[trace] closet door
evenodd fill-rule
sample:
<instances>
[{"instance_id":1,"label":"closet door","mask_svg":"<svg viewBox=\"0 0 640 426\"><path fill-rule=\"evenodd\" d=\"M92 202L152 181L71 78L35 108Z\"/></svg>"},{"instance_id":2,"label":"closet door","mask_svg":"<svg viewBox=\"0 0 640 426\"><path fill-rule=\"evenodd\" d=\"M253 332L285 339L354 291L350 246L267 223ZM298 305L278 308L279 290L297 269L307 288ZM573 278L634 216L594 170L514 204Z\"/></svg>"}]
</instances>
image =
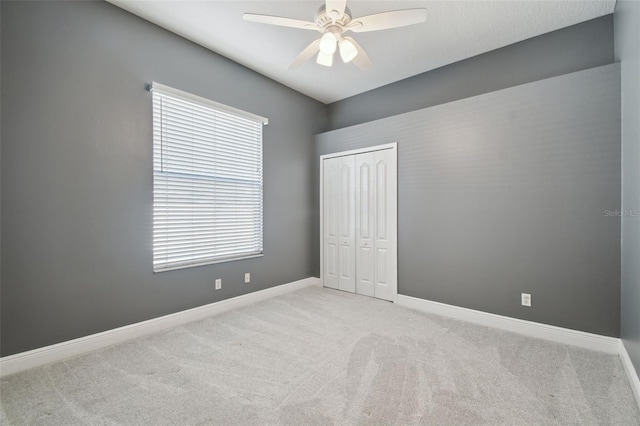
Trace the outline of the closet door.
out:
<instances>
[{"instance_id":1,"label":"closet door","mask_svg":"<svg viewBox=\"0 0 640 426\"><path fill-rule=\"evenodd\" d=\"M376 197L374 153L357 154L355 167L356 175L356 293L373 297L375 296L374 288L375 276L375 219Z\"/></svg>"},{"instance_id":2,"label":"closet door","mask_svg":"<svg viewBox=\"0 0 640 426\"><path fill-rule=\"evenodd\" d=\"M372 153L373 161L374 178L373 182L375 197L374 246L375 250L374 259L375 271L374 280L374 297L392 301L397 291L397 167L395 151L389 150L380 150Z\"/></svg>"},{"instance_id":3,"label":"closet door","mask_svg":"<svg viewBox=\"0 0 640 426\"><path fill-rule=\"evenodd\" d=\"M339 244L338 236L339 232L338 227L339 191L339 187L338 172L340 163L339 158L332 158L323 160L323 248L323 286L331 288L338 289L339 285Z\"/></svg>"},{"instance_id":4,"label":"closet door","mask_svg":"<svg viewBox=\"0 0 640 426\"><path fill-rule=\"evenodd\" d=\"M390 149L365 153L356 155L356 293L392 301L396 291L397 269L396 242L396 164L394 152Z\"/></svg>"},{"instance_id":5,"label":"closet door","mask_svg":"<svg viewBox=\"0 0 640 426\"><path fill-rule=\"evenodd\" d=\"M355 292L355 172L354 168L355 162L354 155L327 159L323 163L323 177L324 236L324 286L351 292Z\"/></svg>"}]
</instances>

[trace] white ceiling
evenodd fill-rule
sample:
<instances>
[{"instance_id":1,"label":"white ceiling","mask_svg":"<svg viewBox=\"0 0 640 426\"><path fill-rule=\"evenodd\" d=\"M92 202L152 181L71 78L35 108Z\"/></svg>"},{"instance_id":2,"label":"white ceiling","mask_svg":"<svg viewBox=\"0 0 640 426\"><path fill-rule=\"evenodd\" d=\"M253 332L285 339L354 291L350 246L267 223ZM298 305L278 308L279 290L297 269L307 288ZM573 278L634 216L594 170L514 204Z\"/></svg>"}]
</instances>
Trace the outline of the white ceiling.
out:
<instances>
[{"instance_id":1,"label":"white ceiling","mask_svg":"<svg viewBox=\"0 0 640 426\"><path fill-rule=\"evenodd\" d=\"M427 8L427 23L402 28L366 33L351 34L369 54L375 66L369 72L362 72L351 64L344 64L337 57L332 68L317 65L313 59L292 72L285 69L302 49L319 36L319 32L246 22L241 18L244 12L282 16L313 22L316 10L323 4L322 0L275 1L271 0L249 1L232 0L222 1L146 1L106 0L124 9L324 103L330 103L436 68L554 30L612 13L615 6L615 0L541 1L537 0L517 1L513 0L473 1L391 0L349 0L347 4L354 17L398 9Z\"/></svg>"}]
</instances>

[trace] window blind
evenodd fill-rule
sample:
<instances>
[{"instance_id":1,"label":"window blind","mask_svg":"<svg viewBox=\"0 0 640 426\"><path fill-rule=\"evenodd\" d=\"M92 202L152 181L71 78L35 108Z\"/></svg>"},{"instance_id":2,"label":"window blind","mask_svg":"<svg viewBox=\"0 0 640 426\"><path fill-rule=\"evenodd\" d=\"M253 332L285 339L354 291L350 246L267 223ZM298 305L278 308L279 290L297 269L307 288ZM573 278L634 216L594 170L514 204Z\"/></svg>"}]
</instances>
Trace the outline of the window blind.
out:
<instances>
[{"instance_id":1,"label":"window blind","mask_svg":"<svg viewBox=\"0 0 640 426\"><path fill-rule=\"evenodd\" d=\"M266 119L155 83L151 86L153 102L153 268L156 272L257 256L263 253L263 174L262 127Z\"/></svg>"}]
</instances>

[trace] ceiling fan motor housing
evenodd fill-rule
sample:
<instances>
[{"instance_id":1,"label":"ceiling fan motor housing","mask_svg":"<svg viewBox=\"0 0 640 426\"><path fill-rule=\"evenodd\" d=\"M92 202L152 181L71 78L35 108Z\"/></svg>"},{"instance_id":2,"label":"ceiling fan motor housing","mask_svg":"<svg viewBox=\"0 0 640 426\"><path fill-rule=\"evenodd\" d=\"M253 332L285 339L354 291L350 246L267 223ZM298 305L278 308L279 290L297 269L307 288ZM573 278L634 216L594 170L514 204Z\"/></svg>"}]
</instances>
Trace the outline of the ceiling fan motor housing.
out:
<instances>
[{"instance_id":1,"label":"ceiling fan motor housing","mask_svg":"<svg viewBox=\"0 0 640 426\"><path fill-rule=\"evenodd\" d=\"M332 26L336 26L341 27L341 33L347 25L352 21L351 13L348 7L345 7L343 14L334 21L329 15L326 11L326 5L322 5L316 13L315 18L315 23L325 31Z\"/></svg>"}]
</instances>

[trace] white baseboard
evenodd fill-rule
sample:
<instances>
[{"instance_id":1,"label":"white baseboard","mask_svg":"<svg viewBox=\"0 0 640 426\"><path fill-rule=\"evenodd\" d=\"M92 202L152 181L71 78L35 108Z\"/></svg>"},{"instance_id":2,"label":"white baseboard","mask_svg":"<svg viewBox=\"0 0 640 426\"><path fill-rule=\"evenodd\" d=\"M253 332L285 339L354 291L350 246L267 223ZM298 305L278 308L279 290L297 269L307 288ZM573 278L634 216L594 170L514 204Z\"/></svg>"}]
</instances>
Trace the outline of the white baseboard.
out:
<instances>
[{"instance_id":1,"label":"white baseboard","mask_svg":"<svg viewBox=\"0 0 640 426\"><path fill-rule=\"evenodd\" d=\"M430 313L448 317L529 336L598 351L613 354L619 354L620 339L616 338L589 333L498 315L470 309L403 295L397 295L397 301L398 305Z\"/></svg>"},{"instance_id":2,"label":"white baseboard","mask_svg":"<svg viewBox=\"0 0 640 426\"><path fill-rule=\"evenodd\" d=\"M635 397L637 403L640 408L640 380L636 370L634 366L624 345L624 341L620 339L619 350L619 355Z\"/></svg>"},{"instance_id":3,"label":"white baseboard","mask_svg":"<svg viewBox=\"0 0 640 426\"><path fill-rule=\"evenodd\" d=\"M194 321L252 304L256 302L278 296L313 285L322 286L320 278L311 277L297 281L254 292L168 315L98 333L21 353L0 358L0 377L16 373L31 368L58 361L112 345Z\"/></svg>"},{"instance_id":4,"label":"white baseboard","mask_svg":"<svg viewBox=\"0 0 640 426\"><path fill-rule=\"evenodd\" d=\"M149 320L9 356L0 358L0 377L9 375L35 367L58 361L136 338L235 309L310 286L323 286L319 278L311 277L305 279L236 297ZM620 339L572 330L498 315L402 295L397 295L398 305L426 312L539 338L599 351L619 355L639 406L640 406L640 381L624 345Z\"/></svg>"}]
</instances>

